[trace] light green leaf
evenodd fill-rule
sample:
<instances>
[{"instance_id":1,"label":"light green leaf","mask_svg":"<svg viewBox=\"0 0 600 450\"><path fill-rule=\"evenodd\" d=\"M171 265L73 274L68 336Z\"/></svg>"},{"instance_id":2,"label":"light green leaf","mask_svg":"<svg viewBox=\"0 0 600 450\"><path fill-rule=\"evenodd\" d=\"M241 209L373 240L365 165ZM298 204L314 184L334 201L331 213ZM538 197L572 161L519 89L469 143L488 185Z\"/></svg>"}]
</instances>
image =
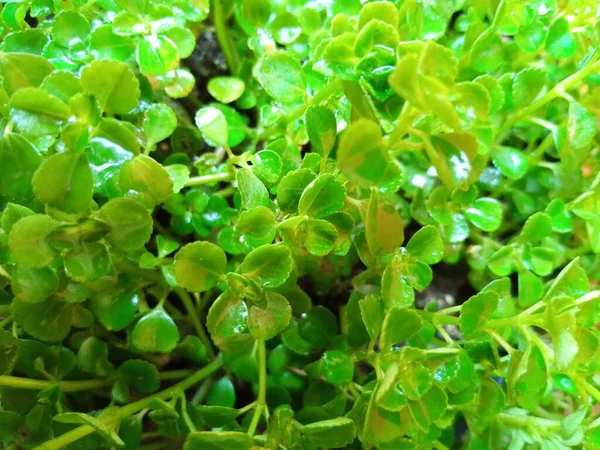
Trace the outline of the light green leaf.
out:
<instances>
[{"instance_id":1,"label":"light green leaf","mask_svg":"<svg viewBox=\"0 0 600 450\"><path fill-rule=\"evenodd\" d=\"M298 102L304 99L306 94L306 82L305 77L299 62L289 54L281 51L267 53L260 59L254 69L254 75L267 93L277 101L284 103L293 103Z\"/></svg>"},{"instance_id":2,"label":"light green leaf","mask_svg":"<svg viewBox=\"0 0 600 450\"><path fill-rule=\"evenodd\" d=\"M227 262L226 256L221 248L209 242L195 242L186 245L178 252L175 258L175 275L179 284L185 288L193 292L202 292L214 287L225 271L225 267Z\"/></svg>"},{"instance_id":3,"label":"light green leaf","mask_svg":"<svg viewBox=\"0 0 600 450\"><path fill-rule=\"evenodd\" d=\"M103 60L99 60L86 65L81 72L81 83L85 92L95 95L99 102L102 109L108 113L119 114L123 114L127 113L137 106L140 95L140 91L139 82L133 72L127 64L117 61Z\"/></svg>"},{"instance_id":4,"label":"light green leaf","mask_svg":"<svg viewBox=\"0 0 600 450\"><path fill-rule=\"evenodd\" d=\"M39 200L53 207L72 214L84 212L89 208L92 198L94 187L93 175L85 153L76 153L66 152L52 155L44 161L33 176L33 186L35 194Z\"/></svg>"}]
</instances>

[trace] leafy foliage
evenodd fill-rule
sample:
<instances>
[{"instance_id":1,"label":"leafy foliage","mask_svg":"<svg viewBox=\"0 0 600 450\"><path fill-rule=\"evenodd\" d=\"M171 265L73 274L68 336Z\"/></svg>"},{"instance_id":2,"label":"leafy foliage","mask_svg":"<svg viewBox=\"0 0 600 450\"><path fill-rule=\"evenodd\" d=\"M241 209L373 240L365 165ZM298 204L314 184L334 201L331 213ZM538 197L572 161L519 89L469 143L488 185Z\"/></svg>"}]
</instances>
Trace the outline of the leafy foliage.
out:
<instances>
[{"instance_id":1,"label":"leafy foliage","mask_svg":"<svg viewBox=\"0 0 600 450\"><path fill-rule=\"evenodd\" d=\"M600 78L598 8L593 2L536 0L468 1L148 0L2 1L0 17L0 447L11 449L135 449L168 448L232 450L401 449L600 449L599 392L600 253L600 163L596 137Z\"/></svg>"}]
</instances>

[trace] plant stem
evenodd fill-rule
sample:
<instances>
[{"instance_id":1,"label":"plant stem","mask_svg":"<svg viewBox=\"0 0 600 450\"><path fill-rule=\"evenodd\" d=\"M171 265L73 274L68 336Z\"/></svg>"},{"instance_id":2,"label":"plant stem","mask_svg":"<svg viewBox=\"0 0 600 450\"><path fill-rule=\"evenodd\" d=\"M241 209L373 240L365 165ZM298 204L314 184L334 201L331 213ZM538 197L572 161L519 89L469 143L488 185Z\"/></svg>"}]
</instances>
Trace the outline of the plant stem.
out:
<instances>
[{"instance_id":1,"label":"plant stem","mask_svg":"<svg viewBox=\"0 0 600 450\"><path fill-rule=\"evenodd\" d=\"M191 298L188 292L181 288L176 288L174 291L181 299L185 307L197 333L207 350L209 357L213 360L216 356L211 341L203 326L200 321Z\"/></svg>"},{"instance_id":2,"label":"plant stem","mask_svg":"<svg viewBox=\"0 0 600 450\"><path fill-rule=\"evenodd\" d=\"M509 425L520 428L539 427L541 426L549 430L559 430L561 426L559 422L554 420L522 415L504 413L500 413L495 417L499 420Z\"/></svg>"},{"instance_id":3,"label":"plant stem","mask_svg":"<svg viewBox=\"0 0 600 450\"><path fill-rule=\"evenodd\" d=\"M108 379L98 379L75 381L67 381L55 382L47 380L41 380L10 376L0 376L0 386L4 386L18 388L36 390L43 390L58 384L63 392L72 392L91 389L95 389L109 386L115 381Z\"/></svg>"},{"instance_id":4,"label":"plant stem","mask_svg":"<svg viewBox=\"0 0 600 450\"><path fill-rule=\"evenodd\" d=\"M213 21L216 31L217 37L227 64L232 75L237 75L239 68L239 61L237 53L227 26L225 22L223 7L223 0L213 0L212 4L213 16Z\"/></svg>"},{"instance_id":5,"label":"plant stem","mask_svg":"<svg viewBox=\"0 0 600 450\"><path fill-rule=\"evenodd\" d=\"M216 359L189 377L174 385L152 396L147 397L119 408L112 408L101 414L96 418L108 426L114 426L125 418L142 410L148 407L148 406L155 397L162 400L168 400L184 391L221 368L223 363L220 359ZM86 436L95 432L94 428L88 425L82 425L35 448L35 450L56 450L68 445Z\"/></svg>"},{"instance_id":6,"label":"plant stem","mask_svg":"<svg viewBox=\"0 0 600 450\"><path fill-rule=\"evenodd\" d=\"M256 406L248 431L248 435L253 436L255 433L260 417L264 410L265 417L268 421L268 412L266 404L267 370L266 363L266 348L264 340L258 340L259 379L258 396L256 402Z\"/></svg>"},{"instance_id":7,"label":"plant stem","mask_svg":"<svg viewBox=\"0 0 600 450\"><path fill-rule=\"evenodd\" d=\"M486 327L492 329L513 327L517 327L523 325L533 325L542 327L545 321L545 314L537 314L535 315L520 315L512 317L500 319L491 320L487 322Z\"/></svg>"},{"instance_id":8,"label":"plant stem","mask_svg":"<svg viewBox=\"0 0 600 450\"><path fill-rule=\"evenodd\" d=\"M573 88L577 84L590 74L600 70L600 62L590 62L584 67L559 83L555 86L543 96L517 112L513 115L509 116L504 124L497 133L500 138L513 126L531 115L538 109L557 97L561 97L563 92Z\"/></svg>"},{"instance_id":9,"label":"plant stem","mask_svg":"<svg viewBox=\"0 0 600 450\"><path fill-rule=\"evenodd\" d=\"M7 376L0 376L0 386L14 387L16 388L36 390L43 390L58 384L62 392L73 392L85 390L101 388L110 386L114 383L114 379L97 379L85 380L63 381L42 380L20 377L5 375ZM164 381L181 379L192 375L194 371L187 369L181 369L179 370L167 371L160 373L160 379Z\"/></svg>"},{"instance_id":10,"label":"plant stem","mask_svg":"<svg viewBox=\"0 0 600 450\"><path fill-rule=\"evenodd\" d=\"M0 322L0 329L5 327L5 326L9 324L14 320L12 316L9 316L7 317L1 321Z\"/></svg>"},{"instance_id":11,"label":"plant stem","mask_svg":"<svg viewBox=\"0 0 600 450\"><path fill-rule=\"evenodd\" d=\"M232 178L232 174L228 173L219 173L215 174L207 175L192 177L189 178L184 187L189 187L220 182L229 180Z\"/></svg>"}]
</instances>

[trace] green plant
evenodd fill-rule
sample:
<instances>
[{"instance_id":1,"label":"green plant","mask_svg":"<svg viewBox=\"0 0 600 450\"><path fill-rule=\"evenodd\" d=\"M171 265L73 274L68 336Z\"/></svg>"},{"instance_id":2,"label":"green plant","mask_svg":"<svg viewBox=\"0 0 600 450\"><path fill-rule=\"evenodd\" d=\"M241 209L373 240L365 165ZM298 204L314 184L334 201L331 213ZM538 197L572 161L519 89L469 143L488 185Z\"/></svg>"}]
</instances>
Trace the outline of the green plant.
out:
<instances>
[{"instance_id":1,"label":"green plant","mask_svg":"<svg viewBox=\"0 0 600 450\"><path fill-rule=\"evenodd\" d=\"M351 449L600 449L600 331L600 290L600 196L596 131L600 78L598 10L594 2L543 0L272 1L268 0L28 0L2 3L0 57L0 438L6 449L152 449L173 448L217 450L346 448ZM454 295L435 286L449 270L456 284L469 280ZM228 70L219 70L221 54L208 52L215 34Z\"/></svg>"}]
</instances>

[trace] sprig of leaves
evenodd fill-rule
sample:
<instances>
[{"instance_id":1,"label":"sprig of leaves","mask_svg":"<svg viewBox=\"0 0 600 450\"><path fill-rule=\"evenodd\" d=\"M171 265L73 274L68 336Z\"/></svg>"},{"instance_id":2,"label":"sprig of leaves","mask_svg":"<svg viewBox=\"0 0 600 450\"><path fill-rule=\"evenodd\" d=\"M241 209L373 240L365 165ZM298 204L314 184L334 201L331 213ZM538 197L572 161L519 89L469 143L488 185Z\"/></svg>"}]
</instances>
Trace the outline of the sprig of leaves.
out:
<instances>
[{"instance_id":1,"label":"sprig of leaves","mask_svg":"<svg viewBox=\"0 0 600 450\"><path fill-rule=\"evenodd\" d=\"M406 448L525 449L600 448L598 356L600 222L595 98L599 81L597 8L583 3L537 0L493 2L349 1L319 2L138 0L35 2L4 2L0 15L0 441L6 448L142 448L227 449ZM453 278L442 287L445 272Z\"/></svg>"}]
</instances>

